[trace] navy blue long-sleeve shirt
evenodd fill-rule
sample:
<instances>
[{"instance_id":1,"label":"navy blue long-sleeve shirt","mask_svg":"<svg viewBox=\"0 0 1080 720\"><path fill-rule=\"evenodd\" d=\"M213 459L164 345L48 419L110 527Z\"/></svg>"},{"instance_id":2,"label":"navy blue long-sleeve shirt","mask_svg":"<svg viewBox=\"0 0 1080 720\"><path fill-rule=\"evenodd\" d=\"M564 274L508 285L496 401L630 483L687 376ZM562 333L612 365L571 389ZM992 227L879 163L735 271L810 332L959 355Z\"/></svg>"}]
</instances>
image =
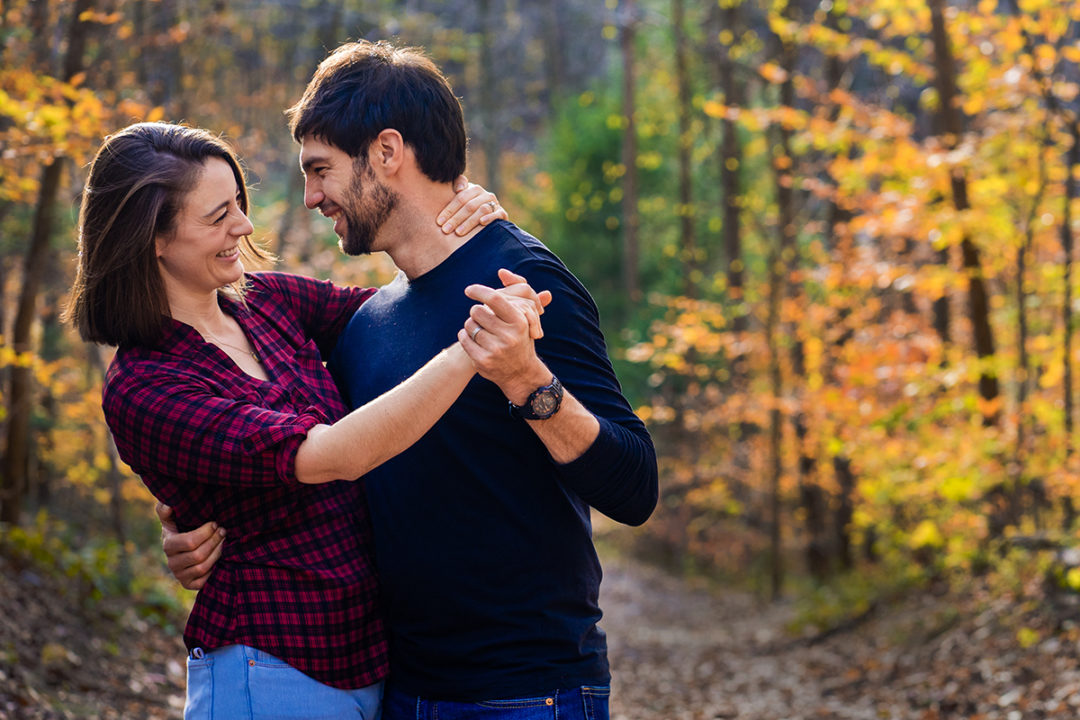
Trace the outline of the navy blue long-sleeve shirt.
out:
<instances>
[{"instance_id":1,"label":"navy blue long-sleeve shirt","mask_svg":"<svg viewBox=\"0 0 1080 720\"><path fill-rule=\"evenodd\" d=\"M506 399L495 384L476 376L443 418L410 449L366 475L366 486L375 534L376 556L391 639L391 681L406 692L429 698L472 701L518 696L609 682L605 635L596 625L601 615L597 600L602 571L591 540L590 505L619 522L636 525L649 518L657 499L657 462L649 434L622 395L606 352L595 305L585 288L544 245L509 222L499 221L481 231L434 269L411 281L402 274L361 306L341 338L329 364L349 404L355 408L397 385L455 339L473 303L462 292L472 282L501 287L496 270L505 267L526 277L534 288L551 290L555 298L542 317L545 335L536 344L538 355L600 423L600 435L580 459L558 466L525 421L509 416Z\"/></svg>"}]
</instances>

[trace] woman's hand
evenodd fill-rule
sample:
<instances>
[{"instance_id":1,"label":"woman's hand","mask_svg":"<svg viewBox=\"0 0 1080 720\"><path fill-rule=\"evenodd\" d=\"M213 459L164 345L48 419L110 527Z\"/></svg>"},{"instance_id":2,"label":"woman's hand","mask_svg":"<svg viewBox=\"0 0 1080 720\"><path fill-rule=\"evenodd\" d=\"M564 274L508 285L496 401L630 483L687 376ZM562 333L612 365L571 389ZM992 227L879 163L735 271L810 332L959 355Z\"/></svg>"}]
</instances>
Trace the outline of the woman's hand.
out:
<instances>
[{"instance_id":1,"label":"woman's hand","mask_svg":"<svg viewBox=\"0 0 1080 720\"><path fill-rule=\"evenodd\" d=\"M498 219L508 219L508 215L503 207L499 204L496 196L479 185L469 183L465 176L459 176L454 184L455 196L443 209L435 220L445 234L455 233L459 236L464 236L479 226L486 225Z\"/></svg>"},{"instance_id":2,"label":"woman's hand","mask_svg":"<svg viewBox=\"0 0 1080 720\"><path fill-rule=\"evenodd\" d=\"M506 269L500 269L498 273L504 287L495 291L510 298L526 316L529 324L530 337L535 340L543 337L543 331L539 316L544 313L544 308L552 301L552 294L549 290L535 291L528 283L526 278Z\"/></svg>"}]
</instances>

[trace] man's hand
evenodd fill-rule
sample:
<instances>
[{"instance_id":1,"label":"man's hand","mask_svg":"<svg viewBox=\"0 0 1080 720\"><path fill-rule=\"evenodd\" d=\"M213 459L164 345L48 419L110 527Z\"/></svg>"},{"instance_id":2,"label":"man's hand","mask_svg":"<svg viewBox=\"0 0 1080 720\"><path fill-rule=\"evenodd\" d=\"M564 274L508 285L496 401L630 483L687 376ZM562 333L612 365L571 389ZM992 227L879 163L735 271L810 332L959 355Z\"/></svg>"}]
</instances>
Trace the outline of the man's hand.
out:
<instances>
[{"instance_id":1,"label":"man's hand","mask_svg":"<svg viewBox=\"0 0 1080 720\"><path fill-rule=\"evenodd\" d=\"M171 507L158 502L155 509L162 526L162 547L167 559L169 570L185 589L198 590L204 586L221 554L226 531L215 522L209 522L196 529L186 533L178 533Z\"/></svg>"},{"instance_id":2,"label":"man's hand","mask_svg":"<svg viewBox=\"0 0 1080 720\"><path fill-rule=\"evenodd\" d=\"M532 301L519 298L483 285L471 285L464 290L467 296L483 304L474 306L464 327L458 334L459 341L482 376L498 385L508 399L517 404L522 404L533 390L551 381L551 373L536 354L530 329L534 322L529 315L537 312ZM502 274L506 271L499 271L504 283L511 278ZM511 283L512 288L521 283ZM538 314L534 321L539 323Z\"/></svg>"}]
</instances>

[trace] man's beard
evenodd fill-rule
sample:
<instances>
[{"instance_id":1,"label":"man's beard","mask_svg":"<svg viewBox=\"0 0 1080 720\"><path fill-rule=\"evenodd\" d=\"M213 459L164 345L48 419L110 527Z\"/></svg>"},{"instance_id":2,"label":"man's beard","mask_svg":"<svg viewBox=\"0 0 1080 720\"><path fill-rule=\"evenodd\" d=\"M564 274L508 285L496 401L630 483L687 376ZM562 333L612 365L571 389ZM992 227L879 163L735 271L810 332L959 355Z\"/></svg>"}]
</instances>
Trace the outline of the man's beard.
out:
<instances>
[{"instance_id":1,"label":"man's beard","mask_svg":"<svg viewBox=\"0 0 1080 720\"><path fill-rule=\"evenodd\" d=\"M366 159L361 156L354 165L353 179L350 184L348 197L349 205L342 205L345 222L344 233L340 241L341 250L347 255L356 256L371 253L377 233L385 223L397 204L398 195L379 182Z\"/></svg>"}]
</instances>

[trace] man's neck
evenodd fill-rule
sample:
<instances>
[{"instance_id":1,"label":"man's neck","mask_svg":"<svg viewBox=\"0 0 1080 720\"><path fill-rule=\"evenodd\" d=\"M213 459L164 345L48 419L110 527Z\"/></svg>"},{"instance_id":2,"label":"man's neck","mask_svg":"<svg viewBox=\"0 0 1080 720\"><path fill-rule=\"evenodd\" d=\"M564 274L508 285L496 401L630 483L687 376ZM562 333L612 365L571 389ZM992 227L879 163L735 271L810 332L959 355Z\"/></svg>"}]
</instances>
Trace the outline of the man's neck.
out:
<instances>
[{"instance_id":1,"label":"man's neck","mask_svg":"<svg viewBox=\"0 0 1080 720\"><path fill-rule=\"evenodd\" d=\"M435 221L439 213L455 194L450 185L440 185L436 191L416 197L412 203L400 209L383 228L389 238L385 248L397 267L411 280L416 279L439 265L480 231L483 227L478 227L461 237L455 233L447 235Z\"/></svg>"}]
</instances>

